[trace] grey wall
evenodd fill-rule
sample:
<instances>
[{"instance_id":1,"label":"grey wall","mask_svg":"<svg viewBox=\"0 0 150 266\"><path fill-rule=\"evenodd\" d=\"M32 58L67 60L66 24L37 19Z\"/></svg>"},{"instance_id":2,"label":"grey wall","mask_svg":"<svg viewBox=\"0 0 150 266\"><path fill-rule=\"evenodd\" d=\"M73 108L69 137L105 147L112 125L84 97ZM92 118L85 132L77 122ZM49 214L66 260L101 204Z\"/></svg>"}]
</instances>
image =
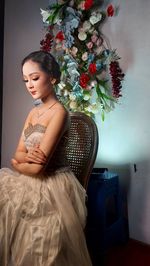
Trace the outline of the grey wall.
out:
<instances>
[{"instance_id":1,"label":"grey wall","mask_svg":"<svg viewBox=\"0 0 150 266\"><path fill-rule=\"evenodd\" d=\"M150 1L148 0L129 0L123 1L114 1L120 3L120 11L118 16L114 18L110 18L103 28L103 31L109 39L112 47L117 48L118 53L123 58L120 62L122 67L126 74L123 89L123 96L119 104L114 111L108 114L104 123L98 122L101 134L101 149L99 149L98 164L100 160L102 164L106 162L112 164L118 164L136 162L149 158L150 154L150 148L149 150L150 142L149 140L150 130L149 122L150 108L149 100L150 96L150 87L149 83L150 69L149 65L150 51L149 47L150 45L149 19Z\"/></svg>"},{"instance_id":2,"label":"grey wall","mask_svg":"<svg viewBox=\"0 0 150 266\"><path fill-rule=\"evenodd\" d=\"M149 187L150 181L150 142L149 138L150 132L149 118L150 114L150 106L149 102L150 94L149 82L150 72L149 62L150 54L149 12L150 8L150 0L117 0L113 2L120 5L120 11L118 16L114 18L110 18L103 28L103 32L109 39L112 47L117 48L119 55L123 58L120 62L122 67L126 74L125 81L123 87L123 96L119 104L114 111L106 115L105 122L102 122L99 116L96 117L97 124L99 129L100 139L100 144L96 164L97 167L101 167L106 166L118 172L120 177L120 181L123 188L128 194L129 225L130 231L130 236L147 243L150 243L150 217L148 214L150 207L150 191ZM3 112L2 151L2 166L10 166L10 160L16 147L23 123L27 113L32 106L32 100L27 93L21 77L20 66L21 59L30 52L39 48L39 43L43 36L42 27L43 27L40 12L40 7L44 9L48 4L48 0L26 1L15 0L13 1L6 0L5 21L4 79ZM133 164L137 163L137 172L133 172ZM139 222L134 226L135 220Z\"/></svg>"},{"instance_id":3,"label":"grey wall","mask_svg":"<svg viewBox=\"0 0 150 266\"><path fill-rule=\"evenodd\" d=\"M4 66L3 65L3 46L4 30L4 0L1 0L0 3L0 62L1 66ZM2 106L3 90L3 67L2 67L0 69L0 151L1 149L2 132ZM0 164L1 162L1 152L0 154Z\"/></svg>"},{"instance_id":4,"label":"grey wall","mask_svg":"<svg viewBox=\"0 0 150 266\"><path fill-rule=\"evenodd\" d=\"M42 21L40 13L40 7L45 8L47 5L47 1L43 0L29 1L31 0L22 1L16 0L12 1L6 0L5 3L5 26L4 55L4 67L3 106L3 121L2 144L2 166L10 166L10 159L14 153L21 130L27 113L32 107L32 101L31 97L27 93L25 87L22 81L21 68L20 69L21 60L30 52L40 49L40 41L44 33L43 28Z\"/></svg>"},{"instance_id":5,"label":"grey wall","mask_svg":"<svg viewBox=\"0 0 150 266\"><path fill-rule=\"evenodd\" d=\"M150 126L149 122L150 112L150 87L149 83L150 71L149 63L150 53L150 41L149 20L150 0L122 0L114 2L120 4L120 11L118 17L110 19L104 26L103 31L109 38L112 47L116 47L122 58L121 65L126 74L123 89L123 96L119 104L113 112L108 114L104 123L98 122L100 137L100 146L96 165L105 165L119 173L120 177L120 183L127 193L127 199L129 223L129 229L130 237L146 243L150 244L150 157ZM136 164L137 171L135 173L133 164ZM96 121L99 121L98 116Z\"/></svg>"}]
</instances>

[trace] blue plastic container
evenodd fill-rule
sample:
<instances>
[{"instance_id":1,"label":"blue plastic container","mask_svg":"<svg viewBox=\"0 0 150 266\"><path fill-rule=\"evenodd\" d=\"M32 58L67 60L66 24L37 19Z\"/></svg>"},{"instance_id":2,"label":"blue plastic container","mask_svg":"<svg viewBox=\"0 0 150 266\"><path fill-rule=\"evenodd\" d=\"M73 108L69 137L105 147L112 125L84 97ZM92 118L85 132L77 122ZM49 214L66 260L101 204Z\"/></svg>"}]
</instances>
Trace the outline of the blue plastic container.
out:
<instances>
[{"instance_id":1,"label":"blue plastic container","mask_svg":"<svg viewBox=\"0 0 150 266\"><path fill-rule=\"evenodd\" d=\"M127 232L125 224L125 220L123 216L122 203L119 186L119 179L118 174L109 172L105 169L98 169L94 169L89 181L87 192L88 196L87 206L88 210L87 229L86 228L87 243L90 249L97 251L103 252L114 245L121 243L124 243L127 239Z\"/></svg>"}]
</instances>

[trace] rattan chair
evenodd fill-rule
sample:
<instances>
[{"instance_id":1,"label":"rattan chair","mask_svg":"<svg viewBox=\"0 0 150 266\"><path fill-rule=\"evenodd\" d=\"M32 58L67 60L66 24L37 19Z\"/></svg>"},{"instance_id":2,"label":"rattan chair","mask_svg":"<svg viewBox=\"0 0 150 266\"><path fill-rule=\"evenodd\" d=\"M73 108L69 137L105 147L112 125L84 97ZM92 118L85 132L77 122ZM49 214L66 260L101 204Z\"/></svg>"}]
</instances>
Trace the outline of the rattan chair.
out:
<instances>
[{"instance_id":1,"label":"rattan chair","mask_svg":"<svg viewBox=\"0 0 150 266\"><path fill-rule=\"evenodd\" d=\"M70 113L71 119L71 125L70 129L69 138L66 151L67 151L67 158L69 163L72 170L75 174L79 181L83 186L86 190L89 178L89 177L92 171L94 163L96 158L98 146L98 132L97 127L93 119L83 113L77 112L72 112Z\"/></svg>"}]
</instances>

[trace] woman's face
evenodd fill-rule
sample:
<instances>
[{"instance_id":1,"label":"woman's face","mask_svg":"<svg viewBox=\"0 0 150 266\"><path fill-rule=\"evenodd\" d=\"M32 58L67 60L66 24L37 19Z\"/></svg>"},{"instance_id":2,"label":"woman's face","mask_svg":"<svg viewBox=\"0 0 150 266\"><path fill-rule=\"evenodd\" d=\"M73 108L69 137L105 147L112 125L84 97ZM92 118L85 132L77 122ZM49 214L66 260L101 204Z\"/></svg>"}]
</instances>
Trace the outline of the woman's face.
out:
<instances>
[{"instance_id":1,"label":"woman's face","mask_svg":"<svg viewBox=\"0 0 150 266\"><path fill-rule=\"evenodd\" d=\"M51 77L48 74L41 70L39 64L30 60L24 63L22 70L23 74L23 79L27 88L27 89L34 99L41 99L48 96L51 93L52 89Z\"/></svg>"}]
</instances>

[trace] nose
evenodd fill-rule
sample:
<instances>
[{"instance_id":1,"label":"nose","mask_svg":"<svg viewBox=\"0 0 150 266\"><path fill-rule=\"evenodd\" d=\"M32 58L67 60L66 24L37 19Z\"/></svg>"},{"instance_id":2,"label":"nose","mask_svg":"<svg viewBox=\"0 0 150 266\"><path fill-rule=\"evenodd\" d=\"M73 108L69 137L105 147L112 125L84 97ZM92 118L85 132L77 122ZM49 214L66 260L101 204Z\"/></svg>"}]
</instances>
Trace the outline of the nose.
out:
<instances>
[{"instance_id":1,"label":"nose","mask_svg":"<svg viewBox=\"0 0 150 266\"><path fill-rule=\"evenodd\" d=\"M29 80L27 85L28 89L32 89L33 87L33 85L32 80Z\"/></svg>"}]
</instances>

